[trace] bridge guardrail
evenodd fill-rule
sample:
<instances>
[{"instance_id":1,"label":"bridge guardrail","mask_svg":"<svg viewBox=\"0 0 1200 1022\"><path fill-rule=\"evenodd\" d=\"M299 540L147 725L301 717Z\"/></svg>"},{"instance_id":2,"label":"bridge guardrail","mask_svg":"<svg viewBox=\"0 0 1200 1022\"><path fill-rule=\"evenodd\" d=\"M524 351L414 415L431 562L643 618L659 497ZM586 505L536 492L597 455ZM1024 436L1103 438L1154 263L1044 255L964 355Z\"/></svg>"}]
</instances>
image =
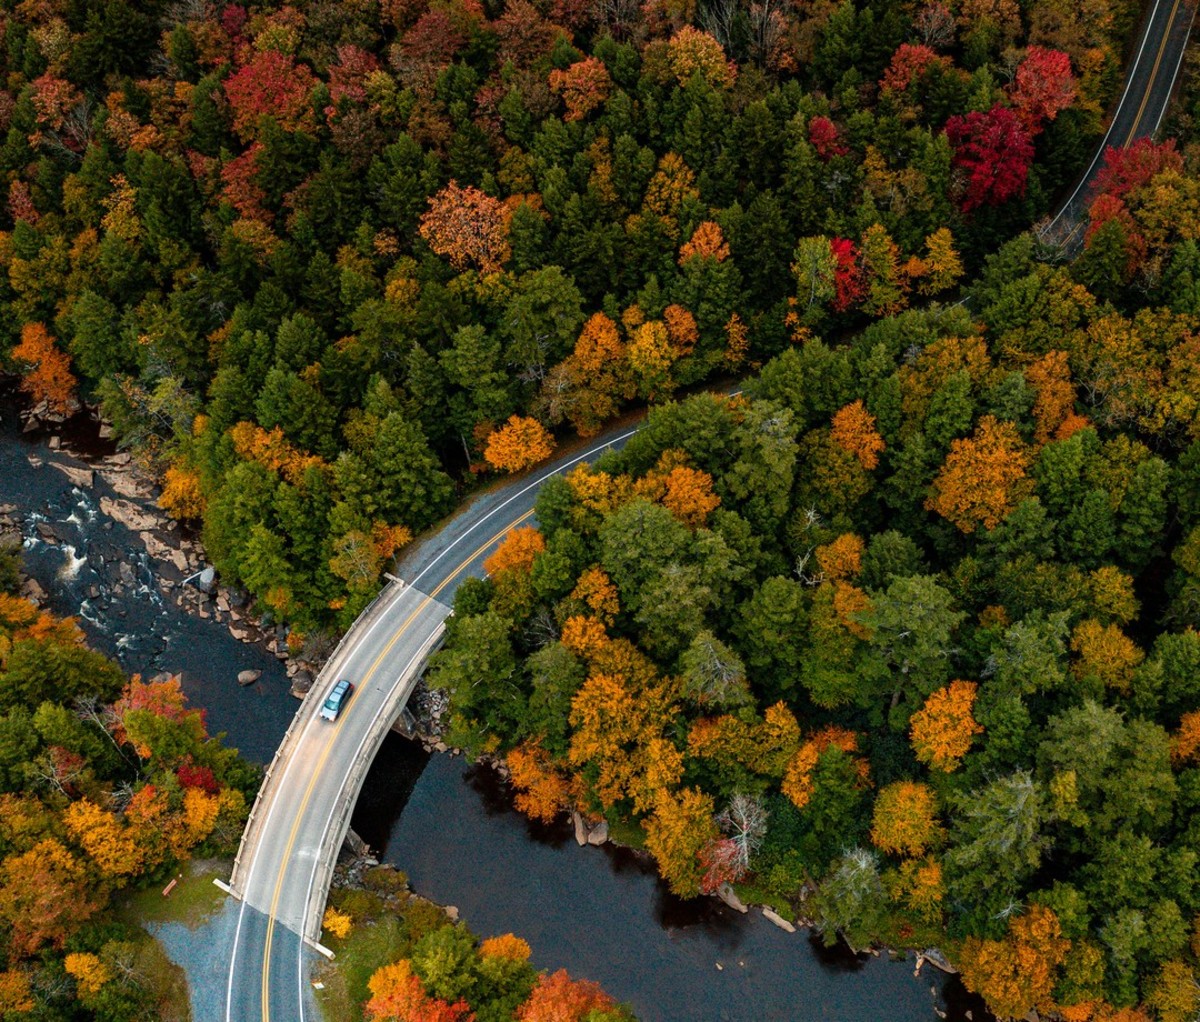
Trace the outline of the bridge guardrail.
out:
<instances>
[{"instance_id":1,"label":"bridge guardrail","mask_svg":"<svg viewBox=\"0 0 1200 1022\"><path fill-rule=\"evenodd\" d=\"M375 716L348 772L338 800L339 807L335 821L326 834L325 846L320 851L308 893L304 916L303 937L317 942L321 934L324 907L337 858L349 827L350 818L365 776L394 720L405 705L429 658L444 641L446 625L444 617L423 643L407 672L407 680L401 674L393 691L393 696L383 711Z\"/></svg>"},{"instance_id":2,"label":"bridge guardrail","mask_svg":"<svg viewBox=\"0 0 1200 1022\"><path fill-rule=\"evenodd\" d=\"M328 677L340 671L346 639L361 627L368 627L403 590L404 584L393 579L387 583L358 616L339 642L337 647L321 669L308 692L304 697L263 775L263 779L248 817L230 875L229 887L234 897L240 900L243 895L240 872L245 850L254 846L261 830L261 816L273 774L280 762L290 755L296 736L316 713L320 699L312 694L325 692Z\"/></svg>"}]
</instances>

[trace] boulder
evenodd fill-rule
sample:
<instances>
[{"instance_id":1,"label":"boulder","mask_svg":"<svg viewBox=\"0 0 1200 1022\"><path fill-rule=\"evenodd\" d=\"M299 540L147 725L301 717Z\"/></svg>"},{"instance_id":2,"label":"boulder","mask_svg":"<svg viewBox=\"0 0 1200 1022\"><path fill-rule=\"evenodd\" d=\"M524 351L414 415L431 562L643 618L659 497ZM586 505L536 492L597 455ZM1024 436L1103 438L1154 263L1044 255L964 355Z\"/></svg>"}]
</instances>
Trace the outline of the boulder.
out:
<instances>
[{"instance_id":1,"label":"boulder","mask_svg":"<svg viewBox=\"0 0 1200 1022\"><path fill-rule=\"evenodd\" d=\"M82 488L91 488L94 483L94 473L92 469L78 467L55 461L51 461L47 463L62 472L74 486Z\"/></svg>"},{"instance_id":2,"label":"boulder","mask_svg":"<svg viewBox=\"0 0 1200 1022\"><path fill-rule=\"evenodd\" d=\"M206 593L211 593L215 586L216 571L213 567L209 566L201 570L197 582L202 591ZM228 605L221 609L225 610L229 609Z\"/></svg>"},{"instance_id":3,"label":"boulder","mask_svg":"<svg viewBox=\"0 0 1200 1022\"><path fill-rule=\"evenodd\" d=\"M54 531L53 526L45 522L38 522L35 527L41 539L48 544L53 544L57 543L59 538Z\"/></svg>"},{"instance_id":4,"label":"boulder","mask_svg":"<svg viewBox=\"0 0 1200 1022\"><path fill-rule=\"evenodd\" d=\"M722 883L718 888L716 892L717 896L727 905L731 908L741 913L748 913L748 908L739 898L728 883Z\"/></svg>"},{"instance_id":5,"label":"boulder","mask_svg":"<svg viewBox=\"0 0 1200 1022\"><path fill-rule=\"evenodd\" d=\"M110 439L114 434L112 426L107 423L101 423L98 430L98 437L101 439Z\"/></svg>"},{"instance_id":6,"label":"boulder","mask_svg":"<svg viewBox=\"0 0 1200 1022\"><path fill-rule=\"evenodd\" d=\"M36 604L40 605L46 600L47 595L38 582L32 578L26 578L21 585L20 595L26 599Z\"/></svg>"},{"instance_id":7,"label":"boulder","mask_svg":"<svg viewBox=\"0 0 1200 1022\"><path fill-rule=\"evenodd\" d=\"M290 690L292 695L299 698L303 698L312 687L314 683L314 678L311 672L307 670L299 670L292 677Z\"/></svg>"},{"instance_id":8,"label":"boulder","mask_svg":"<svg viewBox=\"0 0 1200 1022\"><path fill-rule=\"evenodd\" d=\"M602 820L588 832L587 838L588 844L599 846L605 844L609 838L609 828L606 820Z\"/></svg>"},{"instance_id":9,"label":"boulder","mask_svg":"<svg viewBox=\"0 0 1200 1022\"><path fill-rule=\"evenodd\" d=\"M32 454L27 454L27 459L30 466L36 469L40 469L44 463L40 457Z\"/></svg>"},{"instance_id":10,"label":"boulder","mask_svg":"<svg viewBox=\"0 0 1200 1022\"><path fill-rule=\"evenodd\" d=\"M572 811L572 819L574 827L575 838L579 846L584 846L588 840L588 831L581 815L578 811Z\"/></svg>"},{"instance_id":11,"label":"boulder","mask_svg":"<svg viewBox=\"0 0 1200 1022\"><path fill-rule=\"evenodd\" d=\"M112 499L102 495L100 499L100 508L102 512L135 532L148 531L157 528L159 523L157 516L147 513L131 502L126 500Z\"/></svg>"},{"instance_id":12,"label":"boulder","mask_svg":"<svg viewBox=\"0 0 1200 1022\"><path fill-rule=\"evenodd\" d=\"M459 910L456 906L450 905L444 908L445 913L451 921L456 922L459 920Z\"/></svg>"},{"instance_id":13,"label":"boulder","mask_svg":"<svg viewBox=\"0 0 1200 1022\"><path fill-rule=\"evenodd\" d=\"M762 910L762 914L775 925L789 933L796 933L796 928L792 923L785 919L768 906L764 906Z\"/></svg>"},{"instance_id":14,"label":"boulder","mask_svg":"<svg viewBox=\"0 0 1200 1022\"><path fill-rule=\"evenodd\" d=\"M173 550L152 532L143 530L139 533L139 537L146 549L149 556L157 560L168 560L171 556Z\"/></svg>"},{"instance_id":15,"label":"boulder","mask_svg":"<svg viewBox=\"0 0 1200 1022\"><path fill-rule=\"evenodd\" d=\"M187 558L183 551L173 548L170 552L170 559L178 571L183 572L187 570L188 566Z\"/></svg>"},{"instance_id":16,"label":"boulder","mask_svg":"<svg viewBox=\"0 0 1200 1022\"><path fill-rule=\"evenodd\" d=\"M248 629L239 625L231 624L229 628L230 634L236 639L243 642L253 641L253 633Z\"/></svg>"},{"instance_id":17,"label":"boulder","mask_svg":"<svg viewBox=\"0 0 1200 1022\"><path fill-rule=\"evenodd\" d=\"M47 444L48 448L55 451L59 450L61 446L61 437L57 436L52 436L48 439Z\"/></svg>"},{"instance_id":18,"label":"boulder","mask_svg":"<svg viewBox=\"0 0 1200 1022\"><path fill-rule=\"evenodd\" d=\"M223 612L229 612L231 608L224 591L220 591L217 595L216 603L219 610Z\"/></svg>"},{"instance_id":19,"label":"boulder","mask_svg":"<svg viewBox=\"0 0 1200 1022\"><path fill-rule=\"evenodd\" d=\"M247 686L257 681L262 676L262 671L258 669L242 670L237 677L238 684L242 686Z\"/></svg>"}]
</instances>

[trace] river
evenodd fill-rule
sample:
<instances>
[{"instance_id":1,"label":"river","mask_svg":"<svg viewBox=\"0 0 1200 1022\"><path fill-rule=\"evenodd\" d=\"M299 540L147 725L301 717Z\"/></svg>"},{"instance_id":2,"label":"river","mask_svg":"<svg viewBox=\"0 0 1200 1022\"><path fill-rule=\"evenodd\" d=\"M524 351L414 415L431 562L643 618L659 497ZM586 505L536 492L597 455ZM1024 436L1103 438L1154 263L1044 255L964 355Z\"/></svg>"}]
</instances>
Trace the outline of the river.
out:
<instances>
[{"instance_id":1,"label":"river","mask_svg":"<svg viewBox=\"0 0 1200 1022\"><path fill-rule=\"evenodd\" d=\"M932 1022L942 1010L953 1020L987 1017L957 983L928 968L914 979L911 963L827 950L803 933L787 934L753 911L742 916L712 899L681 900L671 896L644 858L613 846L578 848L566 823L551 828L534 825L512 809L507 790L492 772L447 755L428 756L412 743L390 735L370 774L354 815L354 826L387 860L407 872L416 891L440 903L457 905L464 920L481 936L513 931L531 942L535 965L596 980L648 1022L830 1020L837 1022ZM47 447L48 433L20 434L13 391L0 389L0 504L17 504L28 571L46 590L56 613L76 615L90 642L134 673L180 672L188 699L205 709L209 726L254 762L267 762L296 709L281 662L259 646L239 642L223 625L185 613L159 591L154 575L163 567L149 558L137 537L100 510L100 497L113 495L99 475L91 487L77 487L47 462L80 463ZM91 456L113 453L84 420L59 433ZM262 679L246 689L235 684L239 670L263 670Z\"/></svg>"}]
</instances>

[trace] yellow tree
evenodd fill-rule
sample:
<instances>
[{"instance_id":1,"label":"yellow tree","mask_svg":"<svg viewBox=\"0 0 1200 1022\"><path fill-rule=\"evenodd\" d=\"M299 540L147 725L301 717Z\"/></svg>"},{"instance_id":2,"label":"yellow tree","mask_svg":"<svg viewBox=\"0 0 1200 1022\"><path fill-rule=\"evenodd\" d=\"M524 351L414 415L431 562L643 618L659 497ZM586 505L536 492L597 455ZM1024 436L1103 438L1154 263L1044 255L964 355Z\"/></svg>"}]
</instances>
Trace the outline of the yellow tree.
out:
<instances>
[{"instance_id":1,"label":"yellow tree","mask_svg":"<svg viewBox=\"0 0 1200 1022\"><path fill-rule=\"evenodd\" d=\"M1071 648L1080 658L1073 664L1073 671L1078 678L1097 677L1108 687L1117 689L1120 693L1128 693L1136 669L1145 657L1143 651L1114 624L1102 625L1097 620L1089 619L1078 624L1072 633Z\"/></svg>"},{"instance_id":2,"label":"yellow tree","mask_svg":"<svg viewBox=\"0 0 1200 1022\"><path fill-rule=\"evenodd\" d=\"M647 848L656 859L661 874L675 894L690 898L699 891L702 873L698 856L702 849L720 835L713 816L714 808L712 798L694 788L686 788L675 794L663 793L645 824Z\"/></svg>"},{"instance_id":3,"label":"yellow tree","mask_svg":"<svg viewBox=\"0 0 1200 1022\"><path fill-rule=\"evenodd\" d=\"M69 835L82 847L104 876L122 885L129 877L139 874L144 862L144 854L135 833L116 817L85 798L71 804L64 810L63 821Z\"/></svg>"},{"instance_id":4,"label":"yellow tree","mask_svg":"<svg viewBox=\"0 0 1200 1022\"><path fill-rule=\"evenodd\" d=\"M910 739L918 760L932 769L948 772L954 771L968 750L975 735L983 733L983 728L975 720L972 713L978 687L975 682L956 680L930 694L922 708L913 715L910 721Z\"/></svg>"},{"instance_id":5,"label":"yellow tree","mask_svg":"<svg viewBox=\"0 0 1200 1022\"><path fill-rule=\"evenodd\" d=\"M918 857L939 840L943 830L937 822L937 807L934 792L925 784L909 781L898 781L883 787L876 800L873 811L871 836L873 843L885 853Z\"/></svg>"},{"instance_id":6,"label":"yellow tree","mask_svg":"<svg viewBox=\"0 0 1200 1022\"><path fill-rule=\"evenodd\" d=\"M533 819L549 823L570 806L571 786L569 780L556 769L549 756L536 741L526 741L507 754L506 759L512 784L516 790L514 802L518 810Z\"/></svg>"},{"instance_id":7,"label":"yellow tree","mask_svg":"<svg viewBox=\"0 0 1200 1022\"><path fill-rule=\"evenodd\" d=\"M981 419L972 437L953 440L949 454L931 486L925 507L940 514L965 533L972 533L980 525L989 530L1001 522L1032 488L1025 474L1031 458L1013 424L985 414Z\"/></svg>"},{"instance_id":8,"label":"yellow tree","mask_svg":"<svg viewBox=\"0 0 1200 1022\"><path fill-rule=\"evenodd\" d=\"M472 266L484 273L498 272L511 254L508 240L511 212L505 203L471 186L461 187L452 180L448 185L428 200L430 208L421 218L420 233L436 254L446 256L455 268L461 270Z\"/></svg>"},{"instance_id":9,"label":"yellow tree","mask_svg":"<svg viewBox=\"0 0 1200 1022\"><path fill-rule=\"evenodd\" d=\"M618 589L603 568L594 564L579 575L576 585L569 598L583 604L602 624L611 625L620 609Z\"/></svg>"},{"instance_id":10,"label":"yellow tree","mask_svg":"<svg viewBox=\"0 0 1200 1022\"><path fill-rule=\"evenodd\" d=\"M861 570L861 560L864 549L864 544L861 538L852 533L844 533L829 543L818 546L814 552L817 562L826 580L833 582L846 582L857 576Z\"/></svg>"}]
</instances>

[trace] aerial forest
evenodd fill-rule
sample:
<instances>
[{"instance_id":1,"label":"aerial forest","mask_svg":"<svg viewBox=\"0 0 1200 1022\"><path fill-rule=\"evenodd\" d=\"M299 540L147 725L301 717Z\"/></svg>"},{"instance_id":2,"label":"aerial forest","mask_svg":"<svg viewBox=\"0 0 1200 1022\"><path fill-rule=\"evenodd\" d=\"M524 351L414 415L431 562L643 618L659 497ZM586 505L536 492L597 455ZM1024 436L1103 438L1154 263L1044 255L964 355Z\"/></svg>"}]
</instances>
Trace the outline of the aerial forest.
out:
<instances>
[{"instance_id":1,"label":"aerial forest","mask_svg":"<svg viewBox=\"0 0 1200 1022\"><path fill-rule=\"evenodd\" d=\"M427 680L451 693L448 742L506 760L522 811L542 820L575 809L650 853L677 894L733 890L856 946L941 947L997 1015L1054 1014L1067 1022L1190 1022L1200 1000L1200 159L1195 142L1196 84L1186 80L1164 141L1106 153L1073 259L1036 232L1091 158L1120 89L1124 48L1142 12L1130 0L812 0L488 0L323 0L242 4L9 0L1 8L0 354L36 404L53 414L91 403L163 484L162 506L198 527L217 569L302 640L348 627L397 553L479 485L543 462L570 436L595 436L617 415L648 407L644 428L623 447L544 485L534 526L514 531L457 595L448 639Z\"/></svg>"}]
</instances>

